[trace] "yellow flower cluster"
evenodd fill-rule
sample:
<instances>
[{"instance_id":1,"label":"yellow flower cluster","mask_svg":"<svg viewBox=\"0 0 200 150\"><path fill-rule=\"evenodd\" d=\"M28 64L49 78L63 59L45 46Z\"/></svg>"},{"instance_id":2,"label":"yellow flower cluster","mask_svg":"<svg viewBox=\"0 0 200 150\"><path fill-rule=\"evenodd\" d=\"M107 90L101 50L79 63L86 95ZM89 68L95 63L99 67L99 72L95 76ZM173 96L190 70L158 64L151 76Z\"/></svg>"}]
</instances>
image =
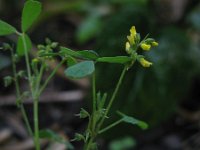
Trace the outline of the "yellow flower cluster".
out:
<instances>
[{"instance_id":1,"label":"yellow flower cluster","mask_svg":"<svg viewBox=\"0 0 200 150\"><path fill-rule=\"evenodd\" d=\"M144 56L140 55L137 55L137 50L140 48L145 51L149 51L151 48L152 47L158 46L158 44L154 39L150 38L145 38L144 40L140 41L140 34L136 32L136 30L135 26L132 26L130 30L130 35L127 36L128 41L126 42L125 47L126 52L132 57L136 57L136 58L143 67L149 67L153 64L152 63L144 59Z\"/></svg>"}]
</instances>

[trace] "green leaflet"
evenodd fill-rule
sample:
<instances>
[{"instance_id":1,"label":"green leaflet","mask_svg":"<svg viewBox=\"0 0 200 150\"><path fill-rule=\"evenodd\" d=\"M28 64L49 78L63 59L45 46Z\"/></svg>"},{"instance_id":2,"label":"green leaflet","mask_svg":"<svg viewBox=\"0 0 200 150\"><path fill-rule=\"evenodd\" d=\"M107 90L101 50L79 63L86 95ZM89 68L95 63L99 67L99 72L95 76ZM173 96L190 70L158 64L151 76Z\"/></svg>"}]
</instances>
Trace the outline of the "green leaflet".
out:
<instances>
[{"instance_id":1,"label":"green leaflet","mask_svg":"<svg viewBox=\"0 0 200 150\"><path fill-rule=\"evenodd\" d=\"M132 60L130 57L126 56L116 56L114 57L101 57L97 59L97 62L100 62L113 63L125 64L131 62Z\"/></svg>"},{"instance_id":2,"label":"green leaflet","mask_svg":"<svg viewBox=\"0 0 200 150\"><path fill-rule=\"evenodd\" d=\"M95 51L91 50L87 50L75 51L65 47L61 47L61 52L60 50L61 55L66 55L79 58L84 59L92 60L96 60L98 57L98 55Z\"/></svg>"},{"instance_id":3,"label":"green leaflet","mask_svg":"<svg viewBox=\"0 0 200 150\"><path fill-rule=\"evenodd\" d=\"M25 35L19 36L17 44L17 53L19 56L23 56L25 53L25 51L27 48L28 52L29 52L32 47L32 44L30 38L29 39L28 35L24 34ZM25 39L23 42L23 37ZM25 47L26 44L26 48Z\"/></svg>"},{"instance_id":4,"label":"green leaflet","mask_svg":"<svg viewBox=\"0 0 200 150\"><path fill-rule=\"evenodd\" d=\"M14 27L7 23L1 20L0 21L0 36L2 36L12 34L16 32L16 29Z\"/></svg>"},{"instance_id":5,"label":"green leaflet","mask_svg":"<svg viewBox=\"0 0 200 150\"><path fill-rule=\"evenodd\" d=\"M94 62L92 61L84 61L79 63L78 63L70 67L65 70L65 75L71 78L77 79L82 78L83 78L90 75L95 71Z\"/></svg>"},{"instance_id":6,"label":"green leaflet","mask_svg":"<svg viewBox=\"0 0 200 150\"><path fill-rule=\"evenodd\" d=\"M42 7L40 2L32 0L28 0L25 4L23 9L22 16L22 22L21 27L23 32L26 32L30 27L33 23L38 17L41 11L41 9Z\"/></svg>"},{"instance_id":7,"label":"green leaflet","mask_svg":"<svg viewBox=\"0 0 200 150\"><path fill-rule=\"evenodd\" d=\"M144 122L134 118L135 117L128 116L125 114L118 111L117 113L121 116L124 122L134 125L138 125L141 129L147 129L148 128L148 124Z\"/></svg>"}]
</instances>

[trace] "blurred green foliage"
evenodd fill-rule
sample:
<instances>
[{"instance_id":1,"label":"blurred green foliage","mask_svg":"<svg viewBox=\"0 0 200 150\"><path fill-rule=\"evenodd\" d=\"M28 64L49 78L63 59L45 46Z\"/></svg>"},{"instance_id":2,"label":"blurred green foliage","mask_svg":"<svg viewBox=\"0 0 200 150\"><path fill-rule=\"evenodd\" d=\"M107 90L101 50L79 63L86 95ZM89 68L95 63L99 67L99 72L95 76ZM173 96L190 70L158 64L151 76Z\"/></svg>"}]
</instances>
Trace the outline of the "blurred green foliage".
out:
<instances>
[{"instance_id":1,"label":"blurred green foliage","mask_svg":"<svg viewBox=\"0 0 200 150\"><path fill-rule=\"evenodd\" d=\"M129 137L124 137L119 139L118 139L111 142L109 146L109 150L121 150L132 149L134 146L135 148L136 142L133 138Z\"/></svg>"},{"instance_id":2,"label":"blurred green foliage","mask_svg":"<svg viewBox=\"0 0 200 150\"><path fill-rule=\"evenodd\" d=\"M7 56L0 54L0 70L10 65L11 64L10 60Z\"/></svg>"}]
</instances>

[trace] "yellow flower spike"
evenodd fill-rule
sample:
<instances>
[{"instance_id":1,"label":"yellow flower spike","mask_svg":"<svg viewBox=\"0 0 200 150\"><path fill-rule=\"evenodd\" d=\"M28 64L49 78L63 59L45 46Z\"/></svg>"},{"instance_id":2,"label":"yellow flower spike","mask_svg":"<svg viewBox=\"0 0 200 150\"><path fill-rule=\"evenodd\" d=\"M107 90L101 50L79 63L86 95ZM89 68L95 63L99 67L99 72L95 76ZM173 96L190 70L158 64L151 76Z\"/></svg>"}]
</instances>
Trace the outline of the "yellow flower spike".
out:
<instances>
[{"instance_id":1,"label":"yellow flower spike","mask_svg":"<svg viewBox=\"0 0 200 150\"><path fill-rule=\"evenodd\" d=\"M151 45L144 43L142 43L141 46L142 49L146 51L150 50L151 46Z\"/></svg>"},{"instance_id":2,"label":"yellow flower spike","mask_svg":"<svg viewBox=\"0 0 200 150\"><path fill-rule=\"evenodd\" d=\"M149 67L153 64L152 63L148 61L143 58L140 58L139 60L140 64L144 67Z\"/></svg>"},{"instance_id":3,"label":"yellow flower spike","mask_svg":"<svg viewBox=\"0 0 200 150\"><path fill-rule=\"evenodd\" d=\"M153 47L154 46L158 46L159 45L157 41L156 43L155 41L151 43Z\"/></svg>"},{"instance_id":4,"label":"yellow flower spike","mask_svg":"<svg viewBox=\"0 0 200 150\"><path fill-rule=\"evenodd\" d=\"M130 34L131 35L127 36L127 38L131 45L134 45L135 43L135 38L137 33L135 27L136 26L132 26L130 30Z\"/></svg>"}]
</instances>

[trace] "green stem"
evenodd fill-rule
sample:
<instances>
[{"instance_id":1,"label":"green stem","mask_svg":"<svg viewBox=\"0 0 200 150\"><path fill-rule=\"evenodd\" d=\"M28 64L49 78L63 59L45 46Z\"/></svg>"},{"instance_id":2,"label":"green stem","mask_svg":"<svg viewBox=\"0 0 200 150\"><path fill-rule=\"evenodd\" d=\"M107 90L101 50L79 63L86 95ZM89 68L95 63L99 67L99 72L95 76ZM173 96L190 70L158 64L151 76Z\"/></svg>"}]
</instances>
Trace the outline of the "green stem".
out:
<instances>
[{"instance_id":1,"label":"green stem","mask_svg":"<svg viewBox=\"0 0 200 150\"><path fill-rule=\"evenodd\" d=\"M18 101L19 99L19 107L20 109L24 120L29 134L31 136L33 136L33 132L30 125L25 109L23 105L22 100L20 95L21 95L20 91L18 78L16 68L15 62L16 62L14 57L14 53L12 48L11 50L12 64L12 66L14 77L15 86L16 90L16 96Z\"/></svg>"},{"instance_id":2,"label":"green stem","mask_svg":"<svg viewBox=\"0 0 200 150\"><path fill-rule=\"evenodd\" d=\"M95 73L94 71L92 78L92 86L93 102L93 108L91 118L89 118L89 121L88 126L86 131L89 132L90 132L90 136L88 140L85 142L84 147L83 149L86 150L90 150L91 144L93 143L93 139L94 139L96 135L95 131L96 121L95 117L97 116L95 116L96 112L96 84Z\"/></svg>"},{"instance_id":3,"label":"green stem","mask_svg":"<svg viewBox=\"0 0 200 150\"><path fill-rule=\"evenodd\" d=\"M41 87L39 91L38 95L40 95L46 87L49 82L55 74L59 68L65 61L64 58L54 69L49 76L45 81L45 82Z\"/></svg>"},{"instance_id":4,"label":"green stem","mask_svg":"<svg viewBox=\"0 0 200 150\"><path fill-rule=\"evenodd\" d=\"M122 120L124 119L121 119L111 124L98 132L98 134L100 134L106 131L119 124L124 121Z\"/></svg>"},{"instance_id":5,"label":"green stem","mask_svg":"<svg viewBox=\"0 0 200 150\"><path fill-rule=\"evenodd\" d=\"M95 77L95 73L94 71L92 78L92 85L93 99L93 110L95 113L96 109L96 84Z\"/></svg>"},{"instance_id":6,"label":"green stem","mask_svg":"<svg viewBox=\"0 0 200 150\"><path fill-rule=\"evenodd\" d=\"M32 82L32 77L31 73L30 64L29 60L28 49L25 38L25 33L22 33L22 38L25 51L25 56L26 66L28 74L28 78L30 89L32 94L33 102L34 123L34 138L35 146L36 150L40 150L39 132L39 128L38 113L38 105L39 97L38 99L39 93L38 95L37 89L33 89L33 84L32 84L35 80L35 78Z\"/></svg>"},{"instance_id":7,"label":"green stem","mask_svg":"<svg viewBox=\"0 0 200 150\"><path fill-rule=\"evenodd\" d=\"M36 150L40 150L40 146L39 135L39 127L38 112L38 105L39 99L40 98L36 97L33 99L34 103L34 138L35 148Z\"/></svg>"},{"instance_id":8,"label":"green stem","mask_svg":"<svg viewBox=\"0 0 200 150\"><path fill-rule=\"evenodd\" d=\"M25 38L25 33L22 33L21 37L22 35L22 39L25 51L25 56L26 66L28 74L28 78L31 91L32 89L32 83L31 85L32 81L31 82L32 79L31 72L29 59L28 50L28 49Z\"/></svg>"},{"instance_id":9,"label":"green stem","mask_svg":"<svg viewBox=\"0 0 200 150\"><path fill-rule=\"evenodd\" d=\"M20 104L20 107L23 118L27 128L28 132L31 137L33 137L33 132L31 128L30 123L27 116L25 109L23 104Z\"/></svg>"},{"instance_id":10,"label":"green stem","mask_svg":"<svg viewBox=\"0 0 200 150\"><path fill-rule=\"evenodd\" d=\"M37 81L36 85L36 89L34 90L38 91L35 93L38 93L38 97L41 93L39 93L39 90L42 78L44 71L45 67L45 63L44 65L45 62L42 62L41 69L40 67L39 76L38 74L36 81L37 79L36 83Z\"/></svg>"},{"instance_id":11,"label":"green stem","mask_svg":"<svg viewBox=\"0 0 200 150\"><path fill-rule=\"evenodd\" d=\"M96 133L95 132L96 120L96 115L95 117L96 113L96 83L95 79L96 81L95 77L95 73L94 71L92 78L92 86L93 100L93 107L92 118L92 122L91 126L92 134Z\"/></svg>"},{"instance_id":12,"label":"green stem","mask_svg":"<svg viewBox=\"0 0 200 150\"><path fill-rule=\"evenodd\" d=\"M112 96L109 102L105 112L104 116L100 122L98 128L99 126L99 130L100 129L107 115L108 114L111 107L113 103L113 101L114 101L119 90L119 88L121 84L127 70L127 66L125 66L121 74L118 82L116 86Z\"/></svg>"},{"instance_id":13,"label":"green stem","mask_svg":"<svg viewBox=\"0 0 200 150\"><path fill-rule=\"evenodd\" d=\"M99 131L99 130L105 119L113 103L113 101L114 101L119 90L119 88L125 75L127 68L126 66L125 66L120 76L120 78L117 84L110 101L109 102L108 107L107 105L106 111L103 117L102 118L102 119L98 125L97 131L93 131L95 130L96 123L95 118L95 112L94 112L96 109L96 94L95 81L95 77L93 73L93 77L92 81L93 91L93 112L91 124L88 125L88 128L90 129L90 133L92 130L92 132L89 139L86 142L84 146L84 150L91 150L91 144L93 144L93 140L96 138L97 134L94 132L97 132L99 134L104 132L116 125L122 122L123 120L121 119L117 121L105 128Z\"/></svg>"},{"instance_id":14,"label":"green stem","mask_svg":"<svg viewBox=\"0 0 200 150\"><path fill-rule=\"evenodd\" d=\"M85 143L83 150L92 150L91 147L92 142L93 144L93 138L92 137L87 141L89 142Z\"/></svg>"}]
</instances>

